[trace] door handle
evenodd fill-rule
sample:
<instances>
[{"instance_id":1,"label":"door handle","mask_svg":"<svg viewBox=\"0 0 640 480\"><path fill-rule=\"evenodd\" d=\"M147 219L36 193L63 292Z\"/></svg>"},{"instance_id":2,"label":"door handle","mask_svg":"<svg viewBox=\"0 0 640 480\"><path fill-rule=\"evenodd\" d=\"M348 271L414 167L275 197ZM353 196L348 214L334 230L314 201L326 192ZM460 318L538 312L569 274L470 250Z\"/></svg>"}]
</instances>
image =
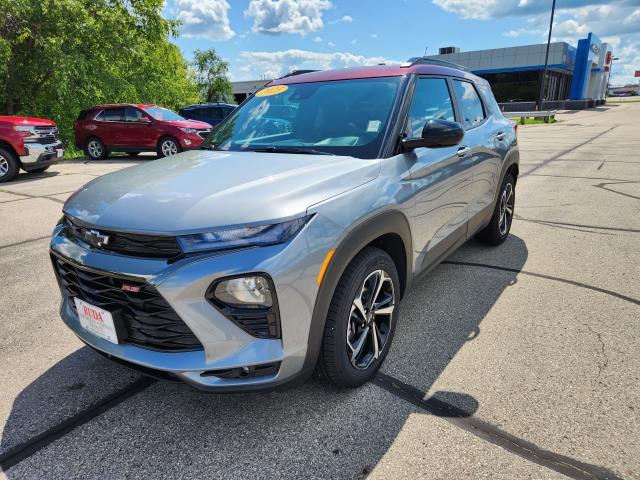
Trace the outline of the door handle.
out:
<instances>
[{"instance_id":1,"label":"door handle","mask_svg":"<svg viewBox=\"0 0 640 480\"><path fill-rule=\"evenodd\" d=\"M458 157L464 157L468 155L471 151L471 148L467 146L463 146L458 149L457 152Z\"/></svg>"},{"instance_id":2,"label":"door handle","mask_svg":"<svg viewBox=\"0 0 640 480\"><path fill-rule=\"evenodd\" d=\"M501 141L505 138L505 136L504 132L500 132L495 135L496 140Z\"/></svg>"}]
</instances>

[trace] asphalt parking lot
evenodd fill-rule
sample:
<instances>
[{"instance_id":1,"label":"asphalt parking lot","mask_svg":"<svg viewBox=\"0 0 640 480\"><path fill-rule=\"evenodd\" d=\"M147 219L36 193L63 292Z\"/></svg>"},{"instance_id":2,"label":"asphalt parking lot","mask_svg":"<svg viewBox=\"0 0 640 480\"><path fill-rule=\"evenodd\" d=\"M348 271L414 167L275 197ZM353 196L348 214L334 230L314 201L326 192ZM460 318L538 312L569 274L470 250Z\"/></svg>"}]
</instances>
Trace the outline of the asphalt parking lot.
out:
<instances>
[{"instance_id":1,"label":"asphalt parking lot","mask_svg":"<svg viewBox=\"0 0 640 480\"><path fill-rule=\"evenodd\" d=\"M376 381L358 390L336 390L316 379L286 393L205 395L183 385L150 381L106 361L82 345L58 318L59 293L48 258L48 238L66 198L81 185L102 174L153 158L64 162L39 175L20 174L15 182L0 184L0 271L3 285L0 314L0 478L237 478L498 478L640 479L640 138L638 134L639 102L559 115L559 124L520 127L521 173L517 187L516 216L509 241L493 250L471 241L420 282L404 297L401 320L391 351Z\"/></svg>"}]
</instances>

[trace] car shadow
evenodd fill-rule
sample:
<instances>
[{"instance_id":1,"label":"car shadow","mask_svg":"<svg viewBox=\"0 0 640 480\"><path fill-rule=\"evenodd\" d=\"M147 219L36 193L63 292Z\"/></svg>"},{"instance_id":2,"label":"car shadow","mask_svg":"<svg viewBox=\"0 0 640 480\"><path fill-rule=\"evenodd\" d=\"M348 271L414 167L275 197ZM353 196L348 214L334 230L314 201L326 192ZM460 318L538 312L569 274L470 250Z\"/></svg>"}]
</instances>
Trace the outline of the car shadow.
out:
<instances>
[{"instance_id":1,"label":"car shadow","mask_svg":"<svg viewBox=\"0 0 640 480\"><path fill-rule=\"evenodd\" d=\"M398 436L410 414L426 412L372 383L355 390L337 389L314 377L303 386L283 392L255 394L204 394L184 384L156 383L48 446L45 454L30 457L5 472L7 479L30 477L47 478L151 477L280 478L320 477L327 478L360 478L366 476L385 454ZM482 335L482 322L503 292L517 281L517 274L509 271L488 273L480 269L464 269L444 264L416 283L403 299L401 317L393 344L382 370L384 375L398 378L441 402L453 405L463 415L473 415L478 408L477 400L464 392L430 392L433 385L462 347ZM128 370L109 362L85 347L66 357L41 375L16 397L2 433L0 453L4 453L60 421L50 419L64 409L66 418L85 409L94 397L105 397L117 390L123 374L129 383L136 377ZM499 252L508 253L509 267L517 270L524 265L528 254L524 240L512 235L502 247L487 250L489 258ZM467 254L476 260L484 254L472 240L455 257L464 258Z\"/></svg>"}]
</instances>

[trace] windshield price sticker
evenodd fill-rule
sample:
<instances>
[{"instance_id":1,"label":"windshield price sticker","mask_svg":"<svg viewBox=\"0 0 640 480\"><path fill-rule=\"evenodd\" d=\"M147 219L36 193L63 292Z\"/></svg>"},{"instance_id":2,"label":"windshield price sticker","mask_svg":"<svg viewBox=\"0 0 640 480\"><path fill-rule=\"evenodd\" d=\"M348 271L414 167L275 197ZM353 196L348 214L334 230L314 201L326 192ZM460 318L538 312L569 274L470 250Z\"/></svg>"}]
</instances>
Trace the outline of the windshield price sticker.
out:
<instances>
[{"instance_id":1,"label":"windshield price sticker","mask_svg":"<svg viewBox=\"0 0 640 480\"><path fill-rule=\"evenodd\" d=\"M274 85L276 86L267 87L257 92L255 96L260 97L270 96L279 94L289 89L287 85Z\"/></svg>"}]
</instances>

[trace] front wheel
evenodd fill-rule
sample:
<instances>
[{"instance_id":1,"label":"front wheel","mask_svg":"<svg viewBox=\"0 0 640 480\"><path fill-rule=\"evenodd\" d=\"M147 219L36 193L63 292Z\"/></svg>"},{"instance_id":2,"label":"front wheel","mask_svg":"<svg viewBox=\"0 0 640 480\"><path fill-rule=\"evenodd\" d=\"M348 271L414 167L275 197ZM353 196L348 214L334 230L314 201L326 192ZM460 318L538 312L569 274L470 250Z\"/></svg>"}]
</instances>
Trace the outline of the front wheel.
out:
<instances>
[{"instance_id":1,"label":"front wheel","mask_svg":"<svg viewBox=\"0 0 640 480\"><path fill-rule=\"evenodd\" d=\"M490 223L484 229L478 233L477 238L484 243L491 245L500 245L505 241L509 234L513 218L515 205L515 179L511 174L507 173L504 178Z\"/></svg>"},{"instance_id":2,"label":"front wheel","mask_svg":"<svg viewBox=\"0 0 640 480\"><path fill-rule=\"evenodd\" d=\"M380 248L368 247L358 254L351 262L343 274L334 293L326 321L318 369L322 375L336 385L346 387L358 387L373 377L381 365L390 347L396 326L400 288L396 266L390 256Z\"/></svg>"},{"instance_id":3,"label":"front wheel","mask_svg":"<svg viewBox=\"0 0 640 480\"><path fill-rule=\"evenodd\" d=\"M20 168L17 160L14 154L10 151L4 148L0 148L0 183L5 182L11 181L18 173Z\"/></svg>"},{"instance_id":4,"label":"front wheel","mask_svg":"<svg viewBox=\"0 0 640 480\"><path fill-rule=\"evenodd\" d=\"M164 157L176 154L180 152L181 148L177 140L173 138L169 137L164 137L159 143L157 153L159 157Z\"/></svg>"}]
</instances>

